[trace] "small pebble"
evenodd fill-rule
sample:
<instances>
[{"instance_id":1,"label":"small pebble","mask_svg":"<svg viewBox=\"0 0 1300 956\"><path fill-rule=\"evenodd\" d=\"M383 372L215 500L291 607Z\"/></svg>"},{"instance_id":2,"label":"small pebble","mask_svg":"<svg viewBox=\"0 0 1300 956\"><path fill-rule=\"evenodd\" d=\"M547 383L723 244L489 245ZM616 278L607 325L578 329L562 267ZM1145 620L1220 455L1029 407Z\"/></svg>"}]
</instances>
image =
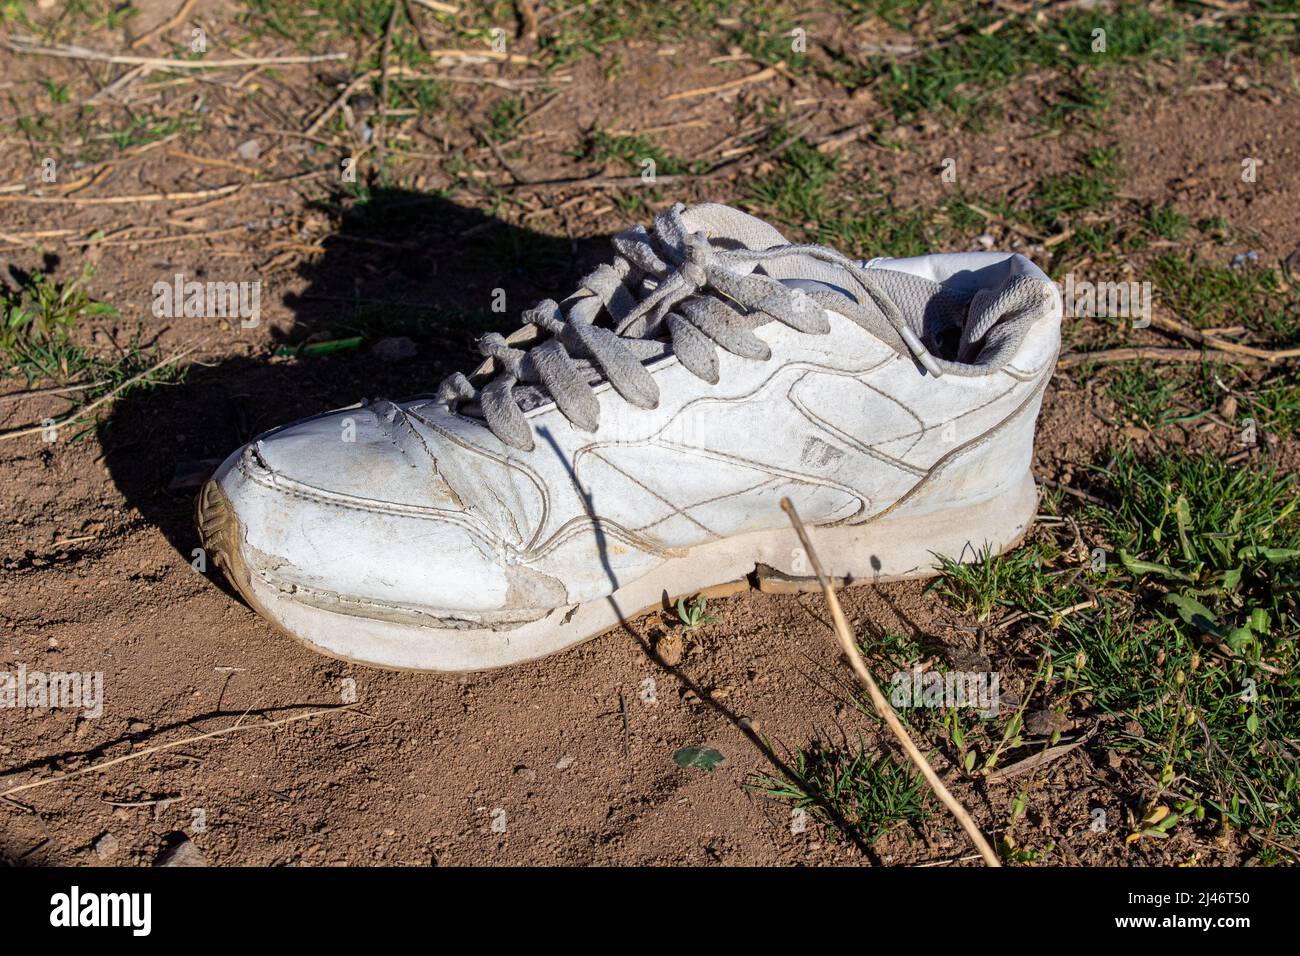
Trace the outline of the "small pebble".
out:
<instances>
[{"instance_id":1,"label":"small pebble","mask_svg":"<svg viewBox=\"0 0 1300 956\"><path fill-rule=\"evenodd\" d=\"M684 647L681 635L676 632L670 632L659 639L655 644L655 652L666 666L674 667L681 663L684 655Z\"/></svg>"},{"instance_id":2,"label":"small pebble","mask_svg":"<svg viewBox=\"0 0 1300 956\"><path fill-rule=\"evenodd\" d=\"M382 361L392 363L403 361L414 357L418 350L413 340L404 336L382 338L372 347L371 354Z\"/></svg>"},{"instance_id":3,"label":"small pebble","mask_svg":"<svg viewBox=\"0 0 1300 956\"><path fill-rule=\"evenodd\" d=\"M162 851L153 865L159 867L203 867L208 865L204 854L187 838L183 838L180 842Z\"/></svg>"},{"instance_id":4,"label":"small pebble","mask_svg":"<svg viewBox=\"0 0 1300 956\"><path fill-rule=\"evenodd\" d=\"M110 832L106 832L98 838L94 844L93 849L96 856L102 860L108 860L115 856L119 847L119 842L115 836Z\"/></svg>"}]
</instances>

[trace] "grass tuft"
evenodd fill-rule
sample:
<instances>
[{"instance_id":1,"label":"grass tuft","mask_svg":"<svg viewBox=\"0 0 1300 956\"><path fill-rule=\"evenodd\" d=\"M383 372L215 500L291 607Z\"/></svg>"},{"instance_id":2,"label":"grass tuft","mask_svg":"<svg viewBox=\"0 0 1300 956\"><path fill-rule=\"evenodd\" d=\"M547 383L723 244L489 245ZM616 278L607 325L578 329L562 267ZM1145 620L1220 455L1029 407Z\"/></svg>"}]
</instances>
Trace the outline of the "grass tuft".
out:
<instances>
[{"instance_id":1,"label":"grass tuft","mask_svg":"<svg viewBox=\"0 0 1300 956\"><path fill-rule=\"evenodd\" d=\"M855 749L816 744L795 755L789 776L777 777L758 775L749 783L750 787L774 799L789 801L794 808L803 810L824 824L874 843L892 829L905 824L919 826L926 818L931 798L927 786L907 762L891 755L869 752L860 739Z\"/></svg>"}]
</instances>

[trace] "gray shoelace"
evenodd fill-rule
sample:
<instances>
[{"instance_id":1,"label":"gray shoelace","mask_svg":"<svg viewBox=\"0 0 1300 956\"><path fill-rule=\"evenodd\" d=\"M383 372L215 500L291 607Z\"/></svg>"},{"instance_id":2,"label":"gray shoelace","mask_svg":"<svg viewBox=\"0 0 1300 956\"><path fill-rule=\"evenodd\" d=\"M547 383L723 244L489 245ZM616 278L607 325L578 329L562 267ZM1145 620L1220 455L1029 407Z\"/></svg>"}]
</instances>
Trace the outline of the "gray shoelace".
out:
<instances>
[{"instance_id":1,"label":"gray shoelace","mask_svg":"<svg viewBox=\"0 0 1300 956\"><path fill-rule=\"evenodd\" d=\"M453 410L461 401L477 401L488 428L505 444L529 452L535 447L532 433L514 388L519 384L540 385L574 426L590 432L598 428L600 407L587 372L578 362L584 359L626 402L646 410L658 406L659 388L643 362L664 354L663 334L666 328L672 352L686 369L711 384L718 383L718 348L747 359L766 360L771 350L752 330L772 320L802 332L825 335L831 328L824 309L831 308L864 326L878 327L882 316L906 347L933 376L941 375L939 366L869 270L830 248L808 244L786 244L761 250L720 248L700 233L687 232L680 203L656 218L653 234L639 226L612 238L618 256L587 275L564 311L554 300L545 300L523 314L523 321L551 337L525 348L515 347L497 332L483 336L478 343L480 353L493 361L498 373L479 390L463 373L453 373L440 384L436 401ZM795 255L843 267L867 294L862 303L830 291L803 293L769 276L733 270ZM613 318L612 328L595 325L603 309Z\"/></svg>"}]
</instances>

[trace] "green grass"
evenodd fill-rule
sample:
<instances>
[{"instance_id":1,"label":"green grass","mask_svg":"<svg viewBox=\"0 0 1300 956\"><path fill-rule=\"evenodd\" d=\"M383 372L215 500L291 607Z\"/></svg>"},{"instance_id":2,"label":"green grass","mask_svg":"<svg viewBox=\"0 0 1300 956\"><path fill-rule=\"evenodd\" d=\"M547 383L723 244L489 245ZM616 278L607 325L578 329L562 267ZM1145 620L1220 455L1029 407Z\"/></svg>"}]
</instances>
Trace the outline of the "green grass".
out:
<instances>
[{"instance_id":1,"label":"green grass","mask_svg":"<svg viewBox=\"0 0 1300 956\"><path fill-rule=\"evenodd\" d=\"M1060 579L1060 554L1040 543L968 566L946 565L937 590L959 610L986 617L999 605L1028 612L1055 666L1034 676L1034 706L1087 707L1109 716L1095 746L1134 755L1155 787L1155 801L1175 818L1161 826L1134 822L1139 839L1156 839L1179 826L1219 826L1275 836L1300 836L1300 790L1294 741L1300 738L1300 679L1297 675L1297 569L1300 558L1300 519L1294 478L1273 471L1229 465L1216 456L1173 452L1145 459L1124 449L1095 478L1097 488L1111 504L1078 509L1088 540L1105 544L1107 567ZM964 750L996 751L994 742L1014 729L1014 716L999 738L996 728L973 726L954 741ZM1060 612L1091 594L1097 605L1067 616Z\"/></svg>"},{"instance_id":2,"label":"green grass","mask_svg":"<svg viewBox=\"0 0 1300 956\"><path fill-rule=\"evenodd\" d=\"M789 229L802 229L809 240L830 246L846 254L863 256L916 256L955 242L957 236L977 232L983 222L958 195L933 208L898 208L870 182L856 181L837 159L817 151L816 147L799 138L787 144L784 131L777 131L771 140L779 151L773 171L750 182L742 206Z\"/></svg>"},{"instance_id":3,"label":"green grass","mask_svg":"<svg viewBox=\"0 0 1300 956\"><path fill-rule=\"evenodd\" d=\"M94 272L87 266L82 274L71 282L60 284L47 275L36 273L22 276L16 290L0 285L0 352L8 367L6 372L32 380L43 377L66 381L80 351L70 340L70 332L82 316L117 315L117 310L109 304L92 302L84 286Z\"/></svg>"},{"instance_id":4,"label":"green grass","mask_svg":"<svg viewBox=\"0 0 1300 956\"><path fill-rule=\"evenodd\" d=\"M71 27L93 30L98 29L119 30L131 18L139 13L138 9L132 5L119 3L112 0L68 0L62 7L57 21Z\"/></svg>"},{"instance_id":5,"label":"green grass","mask_svg":"<svg viewBox=\"0 0 1300 956\"><path fill-rule=\"evenodd\" d=\"M553 29L538 38L539 45L552 66L564 65L587 53L599 53L612 44L633 40L655 40L660 43L697 43L702 39L712 39L722 47L737 46L762 59L795 59L790 47L789 29L799 23L792 17L790 5L761 0L739 9L727 0L681 0L677 3L658 3L654 0L608 0L598 4L582 4L582 8L558 21Z\"/></svg>"},{"instance_id":6,"label":"green grass","mask_svg":"<svg viewBox=\"0 0 1300 956\"><path fill-rule=\"evenodd\" d=\"M1184 321L1197 328L1209 328L1241 325L1268 338L1273 345L1289 345L1300 341L1300 292L1293 288L1284 293L1276 270L1256 266L1234 269L1168 253L1156 259L1150 267L1150 277L1157 292L1169 309Z\"/></svg>"},{"instance_id":7,"label":"green grass","mask_svg":"<svg viewBox=\"0 0 1300 956\"><path fill-rule=\"evenodd\" d=\"M787 144L783 141L790 135L778 130L768 141L784 147L777 158L775 171L754 181L749 188L749 197L754 203L777 214L779 222L793 224L813 223L835 217L844 205L831 196L830 190L839 180L839 164L834 158L818 152L814 146L799 138Z\"/></svg>"},{"instance_id":8,"label":"green grass","mask_svg":"<svg viewBox=\"0 0 1300 956\"><path fill-rule=\"evenodd\" d=\"M126 126L106 134L107 142L117 149L125 149L150 143L178 133L188 134L202 131L204 123L198 116L176 117L157 117L143 115L131 117Z\"/></svg>"},{"instance_id":9,"label":"green grass","mask_svg":"<svg viewBox=\"0 0 1300 956\"><path fill-rule=\"evenodd\" d=\"M389 110L414 109L424 115L436 113L446 105L450 95L450 85L443 81L432 79L411 79L389 78ZM377 78L372 86L377 96L381 91L382 85Z\"/></svg>"},{"instance_id":10,"label":"green grass","mask_svg":"<svg viewBox=\"0 0 1300 956\"><path fill-rule=\"evenodd\" d=\"M519 134L519 125L525 114L525 108L522 100L515 97L505 97L495 102L488 111L489 125L489 131L492 137L498 141L509 141Z\"/></svg>"},{"instance_id":11,"label":"green grass","mask_svg":"<svg viewBox=\"0 0 1300 956\"><path fill-rule=\"evenodd\" d=\"M1037 567L1041 562L1038 546L1019 549L1002 557L986 547L973 554L954 556L939 555L942 573L931 587L953 607L983 623L989 621L995 610L1017 606L1030 599L1041 580Z\"/></svg>"},{"instance_id":12,"label":"green grass","mask_svg":"<svg viewBox=\"0 0 1300 956\"><path fill-rule=\"evenodd\" d=\"M1122 176L1119 166L1119 153L1116 147L1099 147L1088 152L1083 159L1083 168L1075 172L1045 177L1037 186L1032 201L1033 208L1040 221L1049 224L1077 214L1099 210L1115 200L1117 188Z\"/></svg>"},{"instance_id":13,"label":"green grass","mask_svg":"<svg viewBox=\"0 0 1300 956\"><path fill-rule=\"evenodd\" d=\"M59 105L69 103L71 96L70 89L67 84L62 84L52 80L44 80L42 83L52 104Z\"/></svg>"},{"instance_id":14,"label":"green grass","mask_svg":"<svg viewBox=\"0 0 1300 956\"><path fill-rule=\"evenodd\" d=\"M318 0L310 5L311 15L294 6L271 0L246 0L246 4L254 21L269 31L301 43L307 43L318 37L332 39L342 36L376 39L383 37L390 16L393 0Z\"/></svg>"},{"instance_id":15,"label":"green grass","mask_svg":"<svg viewBox=\"0 0 1300 956\"><path fill-rule=\"evenodd\" d=\"M1263 430L1275 434L1282 439L1293 439L1300 431L1300 373L1293 367L1257 384L1244 385L1239 390L1245 404L1238 412L1238 420L1254 416Z\"/></svg>"},{"instance_id":16,"label":"green grass","mask_svg":"<svg viewBox=\"0 0 1300 956\"><path fill-rule=\"evenodd\" d=\"M1153 206L1148 210L1144 224L1144 228L1153 236L1170 241L1176 241L1182 239L1187 233L1189 226L1189 217L1179 212L1171 206L1165 205Z\"/></svg>"},{"instance_id":17,"label":"green grass","mask_svg":"<svg viewBox=\"0 0 1300 956\"><path fill-rule=\"evenodd\" d=\"M1086 517L1114 547L1119 560L1111 574L1128 596L1102 614L1069 619L1055 636L1062 653L1082 651L1089 662L1082 672L1089 693L1104 710L1123 713L1141 725L1141 734L1123 733L1112 744L1137 755L1170 793L1206 806L1234 828L1294 836L1300 833L1300 783L1293 741L1300 737L1300 679L1297 675L1297 561L1300 557L1300 520L1293 477L1262 469L1229 465L1216 456L1177 453L1144 459L1126 450L1103 475L1116 506L1088 509Z\"/></svg>"},{"instance_id":18,"label":"green grass","mask_svg":"<svg viewBox=\"0 0 1300 956\"><path fill-rule=\"evenodd\" d=\"M1106 393L1118 406L1125 423L1153 430L1189 418L1181 396L1199 370L1179 367L1161 369L1142 362L1117 365L1106 383Z\"/></svg>"},{"instance_id":19,"label":"green grass","mask_svg":"<svg viewBox=\"0 0 1300 956\"><path fill-rule=\"evenodd\" d=\"M611 164L631 174L641 174L647 160L653 162L655 175L670 175L702 171L706 164L688 162L669 155L648 136L615 134L597 127L588 133L577 158L601 164Z\"/></svg>"},{"instance_id":20,"label":"green grass","mask_svg":"<svg viewBox=\"0 0 1300 956\"><path fill-rule=\"evenodd\" d=\"M839 747L817 743L794 756L788 776L756 775L747 785L771 798L788 802L792 807L802 809L822 823L873 843L899 825L919 826L926 818L932 801L927 786L904 758L868 751L860 739L855 748Z\"/></svg>"},{"instance_id":21,"label":"green grass","mask_svg":"<svg viewBox=\"0 0 1300 956\"><path fill-rule=\"evenodd\" d=\"M972 210L966 196L958 191L931 207L899 206L872 181L858 178L836 158L823 153L801 138L786 143L787 133L779 127L771 136L766 147L774 151L774 170L749 182L742 206L791 228L802 228L809 239L857 256L911 256L925 254L937 248L956 247L987 228L984 218ZM1114 147L1097 147L1084 154L1080 170L1043 178L1023 209L990 197L979 197L975 205L1005 219L1025 224L1047 235L1084 214L1103 210L1115 202L1122 177L1119 150ZM1119 243L1119 235L1113 224L1076 224L1069 242L1058 251L1107 253ZM1170 231L1178 224L1173 211L1159 215L1160 227ZM1068 255L1057 255L1052 268L1058 268L1070 260Z\"/></svg>"},{"instance_id":22,"label":"green grass","mask_svg":"<svg viewBox=\"0 0 1300 956\"><path fill-rule=\"evenodd\" d=\"M1291 477L1252 468L1237 468L1210 454L1191 456L1181 453L1142 459L1125 449L1104 475L1117 494L1117 506L1097 510L1090 516L1121 553L1168 570L1148 569L1142 571L1172 581L1186 581L1200 588L1220 585L1220 576L1231 572L1233 594L1239 594L1255 577L1274 570L1276 563L1253 552L1262 549L1291 549L1300 544L1300 514L1295 514L1296 492Z\"/></svg>"},{"instance_id":23,"label":"green grass","mask_svg":"<svg viewBox=\"0 0 1300 956\"><path fill-rule=\"evenodd\" d=\"M1147 458L1123 448L1091 476L1089 487L1108 501L1104 507L1048 494L1042 508L1050 513L1065 507L1081 527L1089 554L1083 565L1061 548L1074 539L1069 524L1001 557L982 553L969 565L946 561L932 591L968 617L993 626L1018 611L1041 651L1034 673L1020 672L1021 707L990 722L953 709L910 711L905 716L932 731L945 730L955 760L975 776L1033 752L1020 723L1026 708L1102 714L1102 731L1089 747L1131 755L1140 766L1139 809L1129 823L1136 842L1162 839L1181 828L1193 828L1204 839L1221 826L1246 833L1259 851L1272 841L1300 838L1300 671L1300 604L1300 494L1293 476L1264 468L1228 464L1216 455L1173 451ZM1018 677L1002 663L1003 694ZM1265 384L1265 388L1296 387L1293 379ZM1099 567L1091 548L1099 546L1106 561Z\"/></svg>"},{"instance_id":24,"label":"green grass","mask_svg":"<svg viewBox=\"0 0 1300 956\"><path fill-rule=\"evenodd\" d=\"M1050 131L1059 132L1078 129L1094 129L1098 127L1103 116L1113 105L1114 98L1104 82L1095 81L1086 77L1068 83L1048 94L1048 102L1032 121Z\"/></svg>"},{"instance_id":25,"label":"green grass","mask_svg":"<svg viewBox=\"0 0 1300 956\"><path fill-rule=\"evenodd\" d=\"M75 409L120 388L115 397L121 398L162 382L175 381L182 374L170 365L130 381L153 366L158 358L155 350L144 349L134 342L109 359L90 353L73 339L73 330L81 318L118 315L116 308L91 299L84 288L93 271L88 266L76 279L62 284L43 274L24 275L15 290L0 286L0 378L16 381L27 388L42 382L89 386L66 395L73 406L59 417L67 424L78 423ZM89 432L89 426L71 437L75 441Z\"/></svg>"},{"instance_id":26,"label":"green grass","mask_svg":"<svg viewBox=\"0 0 1300 956\"><path fill-rule=\"evenodd\" d=\"M957 39L934 45L922 55L899 61L873 62L864 73L864 82L876 81L883 104L896 120L908 123L923 115L944 114L976 126L1000 113L999 91L1032 69L1058 69L1064 72L1134 59L1177 56L1188 39L1174 20L1141 7L1121 6L1111 13L1070 11L1039 24L1029 17L1018 17L994 33L980 32L1002 15L988 6L975 11L967 6L956 30ZM1104 108L1105 100L1091 83L1074 90L1075 111ZM1092 31L1099 27L1106 29L1107 52L1094 54ZM1056 125L1071 110L1064 105L1044 118L1046 125Z\"/></svg>"},{"instance_id":27,"label":"green grass","mask_svg":"<svg viewBox=\"0 0 1300 956\"><path fill-rule=\"evenodd\" d=\"M1162 368L1140 362L1127 362L1114 365L1104 372L1105 391L1119 408L1119 425L1132 424L1155 431L1173 424L1194 425L1208 419L1230 392L1236 400L1236 412L1228 424L1240 429L1248 418L1254 420L1258 431L1285 440L1300 432L1300 371L1293 367L1284 367L1268 376L1246 366L1213 363L1178 365Z\"/></svg>"},{"instance_id":28,"label":"green grass","mask_svg":"<svg viewBox=\"0 0 1300 956\"><path fill-rule=\"evenodd\" d=\"M931 18L944 21L935 33L943 35L943 42L931 42L922 54L903 59L872 57L858 73L858 84L873 84L883 105L895 122L911 122L926 114L948 116L977 127L1002 113L1001 91L1028 72L1049 68L1080 78L1055 93L1037 121L1048 128L1063 128L1079 117L1091 122L1111 105L1102 85L1087 74L1121 64L1155 59L1172 61L1186 54L1215 59L1231 51L1254 59L1296 52L1296 23L1251 17L1233 18L1208 26L1193 26L1193 19L1204 15L1204 6L1181 2L1179 12L1158 12L1139 4L1117 4L1113 10L1069 10L1042 18L1014 17L992 33L987 30L1006 14L992 6L974 3L946 3L933 6ZM874 13L899 30L911 31L915 14L892 2L849 4L855 11ZM1105 51L1094 51L1094 29L1105 30ZM1294 4L1264 4L1275 12L1294 12Z\"/></svg>"}]
</instances>

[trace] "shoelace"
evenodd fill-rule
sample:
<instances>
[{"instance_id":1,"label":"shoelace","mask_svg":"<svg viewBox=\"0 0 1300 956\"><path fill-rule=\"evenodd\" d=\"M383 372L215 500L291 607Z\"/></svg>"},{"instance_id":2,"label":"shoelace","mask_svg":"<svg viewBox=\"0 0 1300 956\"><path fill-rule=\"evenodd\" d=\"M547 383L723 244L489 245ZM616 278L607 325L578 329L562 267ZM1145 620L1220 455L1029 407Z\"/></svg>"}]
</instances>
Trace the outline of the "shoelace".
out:
<instances>
[{"instance_id":1,"label":"shoelace","mask_svg":"<svg viewBox=\"0 0 1300 956\"><path fill-rule=\"evenodd\" d=\"M493 359L499 372L479 390L461 372L451 374L439 386L436 401L451 410L461 402L477 400L488 428L505 444L529 452L535 447L532 433L514 390L520 383L540 385L551 396L560 412L581 430L596 431L601 410L592 385L576 360L589 360L622 398L639 409L657 408L660 389L643 362L663 354L663 329L667 328L671 349L684 367L709 384L718 383L718 348L747 359L766 360L771 350L752 330L771 319L802 332L825 335L830 329L826 306L864 325L873 317L882 315L919 363L937 377L941 369L870 272L833 249L813 244L786 244L762 250L722 248L710 243L705 235L688 231L681 217L685 207L678 204L656 218L653 235L640 226L612 238L617 257L586 275L566 312L550 298L523 313L523 322L551 336L524 349L513 346L499 333L486 334L476 343L482 356ZM733 271L734 266L751 266L790 256L805 256L844 268L869 295L861 304L833 292L803 293L769 276ZM603 309L613 318L613 329L595 324ZM736 310L727 298L747 311Z\"/></svg>"}]
</instances>

